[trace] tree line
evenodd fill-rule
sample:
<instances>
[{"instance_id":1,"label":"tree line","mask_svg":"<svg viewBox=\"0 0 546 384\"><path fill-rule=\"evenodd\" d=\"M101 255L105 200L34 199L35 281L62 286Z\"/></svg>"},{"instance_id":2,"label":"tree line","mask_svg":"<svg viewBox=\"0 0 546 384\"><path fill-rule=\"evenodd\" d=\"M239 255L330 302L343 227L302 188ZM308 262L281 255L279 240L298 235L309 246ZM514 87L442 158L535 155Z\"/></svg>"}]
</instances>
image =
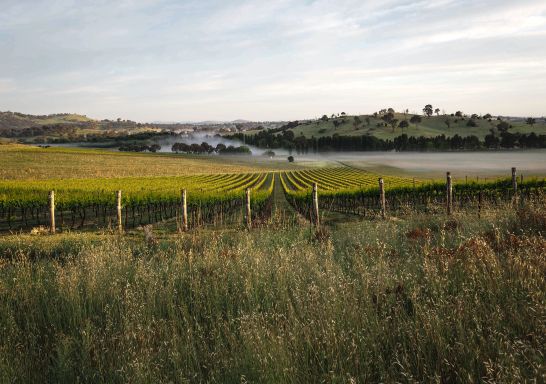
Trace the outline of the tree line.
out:
<instances>
[{"instance_id":1,"label":"tree line","mask_svg":"<svg viewBox=\"0 0 546 384\"><path fill-rule=\"evenodd\" d=\"M224 154L236 154L251 155L252 153L248 146L233 146L231 145L227 146L221 143L217 144L215 147L205 142L198 144L197 143L189 144L182 142L178 142L173 144L171 148L172 152L180 153L199 154L209 154L213 153Z\"/></svg>"},{"instance_id":2,"label":"tree line","mask_svg":"<svg viewBox=\"0 0 546 384\"><path fill-rule=\"evenodd\" d=\"M498 136L492 133L485 136L484 141L474 135L464 136L456 135L449 137L442 134L434 137L427 137L423 136L417 137L409 136L404 133L391 140L378 138L370 135L354 136L343 136L335 134L330 136L308 138L302 135L295 137L293 131L285 131L278 133L269 130L261 131L254 135L246 135L239 133L230 136L227 138L236 139L257 147L270 149L283 148L288 150L290 154L294 153L301 154L334 151L423 151L446 150L468 150L514 148L546 148L546 135L511 133L503 130Z\"/></svg>"}]
</instances>

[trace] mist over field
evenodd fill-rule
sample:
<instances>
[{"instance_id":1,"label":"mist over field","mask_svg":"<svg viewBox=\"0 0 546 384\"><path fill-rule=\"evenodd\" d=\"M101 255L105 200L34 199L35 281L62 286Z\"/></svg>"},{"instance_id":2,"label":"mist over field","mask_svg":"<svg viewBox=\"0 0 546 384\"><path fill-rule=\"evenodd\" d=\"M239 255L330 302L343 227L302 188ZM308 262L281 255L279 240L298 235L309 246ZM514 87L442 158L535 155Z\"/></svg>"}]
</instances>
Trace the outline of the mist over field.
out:
<instances>
[{"instance_id":1,"label":"mist over field","mask_svg":"<svg viewBox=\"0 0 546 384\"><path fill-rule=\"evenodd\" d=\"M490 151L446 152L383 152L331 153L318 157L322 159L334 160L356 166L365 167L392 167L417 176L424 174L438 174L450 171L455 174L462 175L489 174L508 175L511 167L516 167L522 172L535 175L546 173L546 150L540 148L539 150L515 151Z\"/></svg>"}]
</instances>

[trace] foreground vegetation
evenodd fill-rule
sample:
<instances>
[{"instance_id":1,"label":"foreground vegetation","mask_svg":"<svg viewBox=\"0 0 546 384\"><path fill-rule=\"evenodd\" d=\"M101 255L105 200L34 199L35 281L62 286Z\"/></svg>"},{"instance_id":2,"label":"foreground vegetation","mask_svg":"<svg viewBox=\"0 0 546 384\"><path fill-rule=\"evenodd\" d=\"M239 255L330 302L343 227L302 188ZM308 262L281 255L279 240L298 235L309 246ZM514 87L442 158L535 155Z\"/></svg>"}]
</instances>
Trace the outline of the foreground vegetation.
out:
<instances>
[{"instance_id":1,"label":"foreground vegetation","mask_svg":"<svg viewBox=\"0 0 546 384\"><path fill-rule=\"evenodd\" d=\"M546 208L543 204L514 211L507 206L478 216L410 216L405 219L375 220L330 227L315 236L307 227L276 227L249 232L234 231L194 232L183 235L145 236L136 231L123 237L106 234L66 234L54 236L8 236L0 238L0 381L5 382L243 382L354 382L510 382L541 381L546 373L544 354L546 318L546 268L545 255Z\"/></svg>"}]
</instances>

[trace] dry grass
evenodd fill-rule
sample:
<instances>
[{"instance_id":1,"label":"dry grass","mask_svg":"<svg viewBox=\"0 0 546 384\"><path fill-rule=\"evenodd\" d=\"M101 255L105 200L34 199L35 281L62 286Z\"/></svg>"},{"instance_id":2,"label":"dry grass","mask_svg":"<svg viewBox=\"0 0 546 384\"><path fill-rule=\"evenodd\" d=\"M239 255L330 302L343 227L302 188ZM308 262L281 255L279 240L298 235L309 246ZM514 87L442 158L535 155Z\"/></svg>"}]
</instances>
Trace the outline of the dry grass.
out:
<instances>
[{"instance_id":1,"label":"dry grass","mask_svg":"<svg viewBox=\"0 0 546 384\"><path fill-rule=\"evenodd\" d=\"M486 217L459 216L452 219L415 215L407 220L338 224L317 236L307 228L266 229L252 232L219 231L157 236L151 242L142 235L66 234L55 236L8 236L0 241L0 348L0 382L255 382L541 382L545 376L546 314L546 242L544 238L543 205L513 214L507 209L487 213Z\"/></svg>"}]
</instances>

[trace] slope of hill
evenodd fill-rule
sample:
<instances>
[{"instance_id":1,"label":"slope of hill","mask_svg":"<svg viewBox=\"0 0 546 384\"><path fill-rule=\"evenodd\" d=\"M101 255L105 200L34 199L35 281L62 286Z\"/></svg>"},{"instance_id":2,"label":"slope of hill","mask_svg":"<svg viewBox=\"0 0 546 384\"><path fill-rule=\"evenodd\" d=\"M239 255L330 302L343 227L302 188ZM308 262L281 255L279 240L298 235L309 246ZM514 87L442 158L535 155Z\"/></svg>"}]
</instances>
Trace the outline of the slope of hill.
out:
<instances>
[{"instance_id":1,"label":"slope of hill","mask_svg":"<svg viewBox=\"0 0 546 384\"><path fill-rule=\"evenodd\" d=\"M0 129L21 129L39 126L56 124L71 123L71 124L78 123L86 123L96 121L83 115L73 114L62 114L40 115L31 115L8 111L4 112L0 112Z\"/></svg>"},{"instance_id":2,"label":"slope of hill","mask_svg":"<svg viewBox=\"0 0 546 384\"><path fill-rule=\"evenodd\" d=\"M309 138L313 136L318 137L338 135L343 136L356 136L369 135L384 139L391 139L405 133L409 136L419 136L432 137L440 135L453 136L457 134L461 136L474 135L482 139L489 133L491 129L495 130L500 121L495 118L491 119L478 118L472 119L477 126L467 126L471 117L456 117L448 115L443 115L427 117L421 117L422 121L416 124L410 123L411 114L405 115L397 112L393 117L399 121L407 120L410 126L403 129L399 127L393 128L378 116L368 115L359 115L355 123L355 116L345 116L320 120L306 121L292 129L296 137L302 135ZM524 119L508 118L503 120L510 124L509 132L546 134L546 122L542 119L537 119L533 126L526 124ZM449 119L449 127L445 122Z\"/></svg>"}]
</instances>

